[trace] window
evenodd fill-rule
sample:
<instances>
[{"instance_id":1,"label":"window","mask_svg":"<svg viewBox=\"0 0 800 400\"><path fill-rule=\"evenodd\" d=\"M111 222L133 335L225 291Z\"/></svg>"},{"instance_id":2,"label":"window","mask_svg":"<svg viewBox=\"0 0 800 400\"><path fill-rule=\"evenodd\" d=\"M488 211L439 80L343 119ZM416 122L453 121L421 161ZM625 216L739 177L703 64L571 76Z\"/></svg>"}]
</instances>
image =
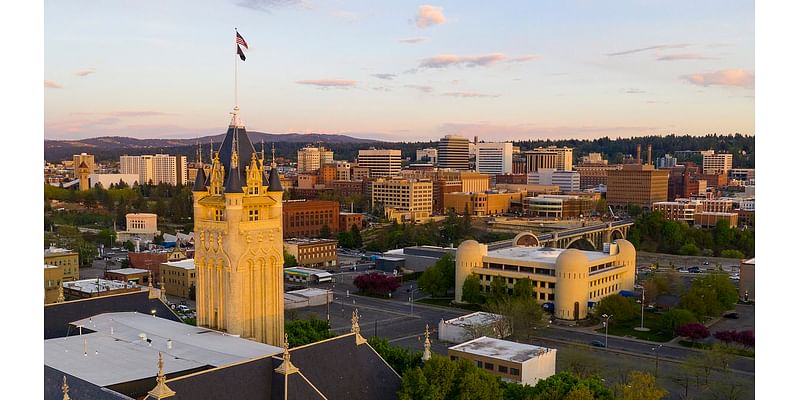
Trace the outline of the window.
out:
<instances>
[{"instance_id":1,"label":"window","mask_svg":"<svg viewBox=\"0 0 800 400\"><path fill-rule=\"evenodd\" d=\"M488 362L484 364L484 368L488 370L494 370L494 366L493 363L488 363Z\"/></svg>"},{"instance_id":2,"label":"window","mask_svg":"<svg viewBox=\"0 0 800 400\"><path fill-rule=\"evenodd\" d=\"M475 362L477 363L476 364L478 368L483 368L483 362L479 360Z\"/></svg>"},{"instance_id":3,"label":"window","mask_svg":"<svg viewBox=\"0 0 800 400\"><path fill-rule=\"evenodd\" d=\"M450 357L451 361L457 361L458 359L458 357L457 356L453 356L451 355Z\"/></svg>"},{"instance_id":4,"label":"window","mask_svg":"<svg viewBox=\"0 0 800 400\"><path fill-rule=\"evenodd\" d=\"M508 368L506 366L500 365L498 367L498 371L502 373L508 373Z\"/></svg>"},{"instance_id":5,"label":"window","mask_svg":"<svg viewBox=\"0 0 800 400\"><path fill-rule=\"evenodd\" d=\"M518 376L520 375L520 373L519 369L515 368L511 368L510 371L511 371L511 375Z\"/></svg>"}]
</instances>

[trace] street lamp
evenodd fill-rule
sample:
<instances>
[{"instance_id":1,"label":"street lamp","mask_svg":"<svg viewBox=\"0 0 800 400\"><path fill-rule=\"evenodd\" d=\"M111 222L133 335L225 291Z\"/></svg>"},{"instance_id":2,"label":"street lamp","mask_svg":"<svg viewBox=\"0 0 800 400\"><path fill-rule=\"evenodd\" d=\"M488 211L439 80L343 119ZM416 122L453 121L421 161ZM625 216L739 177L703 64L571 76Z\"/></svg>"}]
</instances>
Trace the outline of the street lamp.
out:
<instances>
[{"instance_id":1,"label":"street lamp","mask_svg":"<svg viewBox=\"0 0 800 400\"><path fill-rule=\"evenodd\" d=\"M649 328L645 328L644 325L644 319L645 297L645 289L643 285L642 284L642 288L641 309L641 326L638 328L634 328L635 330L645 332L650 330Z\"/></svg>"},{"instance_id":2,"label":"street lamp","mask_svg":"<svg viewBox=\"0 0 800 400\"><path fill-rule=\"evenodd\" d=\"M658 345L658 346L651 349L651 350L655 352L656 357L655 370L655 377L657 380L658 376L658 369L659 353L660 349L664 346L662 345Z\"/></svg>"},{"instance_id":3,"label":"street lamp","mask_svg":"<svg viewBox=\"0 0 800 400\"><path fill-rule=\"evenodd\" d=\"M411 313L413 316L414 292L419 289L414 289L413 284L410 287L410 295L409 300L411 307Z\"/></svg>"},{"instance_id":4,"label":"street lamp","mask_svg":"<svg viewBox=\"0 0 800 400\"><path fill-rule=\"evenodd\" d=\"M608 330L609 320L614 316L612 315L603 314L602 317L604 320L603 324L605 328L605 348L608 348Z\"/></svg>"}]
</instances>

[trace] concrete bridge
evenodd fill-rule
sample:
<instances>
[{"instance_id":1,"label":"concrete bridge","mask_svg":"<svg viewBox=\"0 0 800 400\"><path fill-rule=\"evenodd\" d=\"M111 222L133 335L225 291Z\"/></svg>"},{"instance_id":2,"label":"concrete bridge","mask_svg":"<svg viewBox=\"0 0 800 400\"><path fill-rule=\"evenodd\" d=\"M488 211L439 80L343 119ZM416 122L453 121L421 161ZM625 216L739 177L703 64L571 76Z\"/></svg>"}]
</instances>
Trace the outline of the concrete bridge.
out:
<instances>
[{"instance_id":1,"label":"concrete bridge","mask_svg":"<svg viewBox=\"0 0 800 400\"><path fill-rule=\"evenodd\" d=\"M527 234L518 238L494 242L488 244L488 250L494 250L513 246L513 240L518 239L522 245L537 246L545 246L557 248L575 248L583 250L600 251L603 249L603 243L608 243L618 239L626 239L630 227L634 224L634 219L626 219L601 224L597 224L554 232L539 235Z\"/></svg>"}]
</instances>

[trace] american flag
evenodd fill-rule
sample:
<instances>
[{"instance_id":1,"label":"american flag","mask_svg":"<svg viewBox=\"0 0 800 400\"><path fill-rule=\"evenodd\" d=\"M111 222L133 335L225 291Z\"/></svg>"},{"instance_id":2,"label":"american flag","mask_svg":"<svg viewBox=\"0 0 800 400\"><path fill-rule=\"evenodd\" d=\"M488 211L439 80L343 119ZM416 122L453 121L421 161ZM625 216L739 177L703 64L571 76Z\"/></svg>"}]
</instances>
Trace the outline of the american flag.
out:
<instances>
[{"instance_id":1,"label":"american flag","mask_svg":"<svg viewBox=\"0 0 800 400\"><path fill-rule=\"evenodd\" d=\"M237 31L236 34L236 42L237 44L242 46L246 49L250 49L249 48L246 42L242 36Z\"/></svg>"}]
</instances>

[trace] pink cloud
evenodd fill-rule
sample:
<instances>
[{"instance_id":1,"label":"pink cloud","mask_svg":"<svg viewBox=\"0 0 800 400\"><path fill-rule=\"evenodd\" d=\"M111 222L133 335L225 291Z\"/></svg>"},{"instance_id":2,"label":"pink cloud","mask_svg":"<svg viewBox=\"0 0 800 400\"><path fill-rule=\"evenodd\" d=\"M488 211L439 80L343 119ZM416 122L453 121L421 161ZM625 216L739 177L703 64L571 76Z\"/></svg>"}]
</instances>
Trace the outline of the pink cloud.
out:
<instances>
[{"instance_id":1,"label":"pink cloud","mask_svg":"<svg viewBox=\"0 0 800 400\"><path fill-rule=\"evenodd\" d=\"M509 59L504 53L493 53L491 54L476 56L462 56L449 54L439 55L423 60L420 65L420 68L443 68L451 66L457 66L461 65L469 67L482 66L488 66Z\"/></svg>"},{"instance_id":2,"label":"pink cloud","mask_svg":"<svg viewBox=\"0 0 800 400\"><path fill-rule=\"evenodd\" d=\"M686 53L684 54L675 54L662 56L656 59L659 61L667 61L688 60L704 60L715 59L713 58L694 53Z\"/></svg>"},{"instance_id":3,"label":"pink cloud","mask_svg":"<svg viewBox=\"0 0 800 400\"><path fill-rule=\"evenodd\" d=\"M63 88L63 85L53 81L48 80L44 80L44 84L45 88L54 88L58 89Z\"/></svg>"},{"instance_id":4,"label":"pink cloud","mask_svg":"<svg viewBox=\"0 0 800 400\"><path fill-rule=\"evenodd\" d=\"M95 68L83 68L85 69L78 70L75 74L82 77L95 73Z\"/></svg>"},{"instance_id":5,"label":"pink cloud","mask_svg":"<svg viewBox=\"0 0 800 400\"><path fill-rule=\"evenodd\" d=\"M538 59L541 56L530 54L532 55L527 55L515 57L508 59L507 62L525 62Z\"/></svg>"},{"instance_id":6,"label":"pink cloud","mask_svg":"<svg viewBox=\"0 0 800 400\"><path fill-rule=\"evenodd\" d=\"M755 76L753 71L741 69L727 69L708 73L700 73L681 76L692 84L703 86L710 86L714 85L747 88L753 88Z\"/></svg>"},{"instance_id":7,"label":"pink cloud","mask_svg":"<svg viewBox=\"0 0 800 400\"><path fill-rule=\"evenodd\" d=\"M625 55L642 52L654 50L670 49L679 48L684 48L688 46L688 44L668 44L666 45L658 45L628 50L612 53L607 53L606 56L616 56Z\"/></svg>"},{"instance_id":8,"label":"pink cloud","mask_svg":"<svg viewBox=\"0 0 800 400\"><path fill-rule=\"evenodd\" d=\"M499 95L492 95L474 92L448 92L443 94L443 96L455 97L468 98L476 98L495 97L499 97Z\"/></svg>"},{"instance_id":9,"label":"pink cloud","mask_svg":"<svg viewBox=\"0 0 800 400\"><path fill-rule=\"evenodd\" d=\"M398 41L402 43L414 44L424 42L430 39L426 37L415 37L413 38L407 38L399 39Z\"/></svg>"},{"instance_id":10,"label":"pink cloud","mask_svg":"<svg viewBox=\"0 0 800 400\"><path fill-rule=\"evenodd\" d=\"M416 18L416 26L420 28L426 28L430 26L435 25L443 24L446 22L446 18L443 13L443 7L436 7L429 5L422 5L419 6Z\"/></svg>"},{"instance_id":11,"label":"pink cloud","mask_svg":"<svg viewBox=\"0 0 800 400\"><path fill-rule=\"evenodd\" d=\"M429 86L417 85L405 85L406 88L410 88L418 90L421 92L425 93L429 93L433 91L433 88Z\"/></svg>"},{"instance_id":12,"label":"pink cloud","mask_svg":"<svg viewBox=\"0 0 800 400\"><path fill-rule=\"evenodd\" d=\"M329 79L318 79L316 80L304 80L296 81L297 84L312 85L317 86L323 88L328 88L330 87L346 89L352 88L356 86L357 81L351 80Z\"/></svg>"}]
</instances>

